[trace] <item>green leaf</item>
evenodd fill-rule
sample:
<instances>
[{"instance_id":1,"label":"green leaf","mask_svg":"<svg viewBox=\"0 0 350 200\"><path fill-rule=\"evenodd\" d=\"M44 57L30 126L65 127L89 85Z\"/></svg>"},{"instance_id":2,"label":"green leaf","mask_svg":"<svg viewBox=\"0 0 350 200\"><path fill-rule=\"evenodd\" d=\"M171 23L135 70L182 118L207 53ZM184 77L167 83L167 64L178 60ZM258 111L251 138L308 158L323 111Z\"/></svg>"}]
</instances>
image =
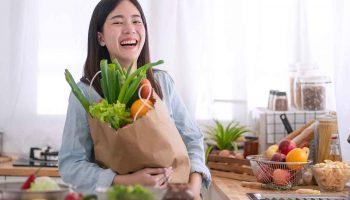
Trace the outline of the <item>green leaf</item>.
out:
<instances>
[{"instance_id":1,"label":"green leaf","mask_svg":"<svg viewBox=\"0 0 350 200\"><path fill-rule=\"evenodd\" d=\"M101 73L101 86L104 96L105 99L107 99L108 103L113 103L109 95L109 91L108 80L109 79L108 72L108 63L106 59L102 59L100 63Z\"/></svg>"},{"instance_id":2,"label":"green leaf","mask_svg":"<svg viewBox=\"0 0 350 200\"><path fill-rule=\"evenodd\" d=\"M162 60L160 60L154 63L149 63L139 68L128 77L122 87L120 93L117 100L121 102L124 98L126 91L126 90L129 86L134 77L138 76L142 71L146 71L150 68L157 65L164 63L164 61Z\"/></svg>"},{"instance_id":3,"label":"green leaf","mask_svg":"<svg viewBox=\"0 0 350 200\"><path fill-rule=\"evenodd\" d=\"M206 129L206 133L205 140L207 144L214 145L220 150L225 150L223 149L232 150L236 148L237 148L235 141L243 134L249 131L245 126L243 126L239 125L239 123L235 121L231 121L226 127L219 121L215 119L214 121L216 125L212 126L207 126Z\"/></svg>"},{"instance_id":4,"label":"green leaf","mask_svg":"<svg viewBox=\"0 0 350 200\"><path fill-rule=\"evenodd\" d=\"M206 164L208 161L208 157L212 150L213 150L214 146L208 146L205 152L205 156Z\"/></svg>"}]
</instances>

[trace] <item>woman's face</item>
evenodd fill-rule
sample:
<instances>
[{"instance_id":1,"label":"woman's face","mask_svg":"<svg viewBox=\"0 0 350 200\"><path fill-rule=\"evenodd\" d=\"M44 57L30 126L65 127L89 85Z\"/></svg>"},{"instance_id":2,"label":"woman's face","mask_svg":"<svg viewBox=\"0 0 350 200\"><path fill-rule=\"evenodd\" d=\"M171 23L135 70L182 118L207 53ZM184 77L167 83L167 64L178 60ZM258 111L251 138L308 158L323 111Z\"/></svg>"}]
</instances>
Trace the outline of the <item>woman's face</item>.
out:
<instances>
[{"instance_id":1,"label":"woman's face","mask_svg":"<svg viewBox=\"0 0 350 200\"><path fill-rule=\"evenodd\" d=\"M101 45L106 45L107 48L112 59L113 58L117 58L122 65L129 65L132 61L136 61L139 56L145 42L145 28L140 13L137 9L129 0L124 0L108 15L103 27L103 32L98 34L99 38L98 38Z\"/></svg>"}]
</instances>

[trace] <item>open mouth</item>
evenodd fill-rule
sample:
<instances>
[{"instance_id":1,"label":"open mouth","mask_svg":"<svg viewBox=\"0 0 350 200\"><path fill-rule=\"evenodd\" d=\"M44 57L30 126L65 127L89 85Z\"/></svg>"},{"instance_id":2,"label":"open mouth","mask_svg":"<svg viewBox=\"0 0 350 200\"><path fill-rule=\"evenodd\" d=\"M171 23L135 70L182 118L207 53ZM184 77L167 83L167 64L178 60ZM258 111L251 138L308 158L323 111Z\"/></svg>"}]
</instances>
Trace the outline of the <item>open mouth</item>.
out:
<instances>
[{"instance_id":1,"label":"open mouth","mask_svg":"<svg viewBox=\"0 0 350 200\"><path fill-rule=\"evenodd\" d=\"M120 45L123 47L129 47L136 46L138 43L138 41L134 39L130 39L132 40L124 40L120 42Z\"/></svg>"}]
</instances>

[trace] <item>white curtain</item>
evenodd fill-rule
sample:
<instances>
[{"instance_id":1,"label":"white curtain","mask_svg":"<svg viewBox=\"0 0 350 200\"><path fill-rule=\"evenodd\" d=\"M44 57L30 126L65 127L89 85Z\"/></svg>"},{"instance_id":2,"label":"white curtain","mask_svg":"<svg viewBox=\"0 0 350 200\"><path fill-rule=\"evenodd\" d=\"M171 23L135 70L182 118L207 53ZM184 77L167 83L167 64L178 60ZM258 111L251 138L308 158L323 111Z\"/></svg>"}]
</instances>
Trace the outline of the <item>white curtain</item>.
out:
<instances>
[{"instance_id":1,"label":"white curtain","mask_svg":"<svg viewBox=\"0 0 350 200\"><path fill-rule=\"evenodd\" d=\"M349 51L349 5L343 0L264 0L140 0L148 20L151 52L152 60L165 59L165 65L161 67L172 75L178 90L191 114L199 120L215 118L230 120L235 119L247 124L247 114L249 109L258 106L265 106L269 89L278 89L288 91L288 74L290 65L299 62L314 62L327 73L333 76L334 70L341 77L349 65L349 61L339 55ZM0 131L5 131L4 144L4 152L10 154L27 154L30 146L38 146L49 145L58 148L60 144L68 98L69 88L64 79L63 70L68 67L77 80L81 75L86 54L88 24L93 10L98 1L70 0L51 1L43 0L1 0L0 5L0 26L4 27L0 33L0 83L2 87L0 99ZM345 94L343 86L337 94Z\"/></svg>"},{"instance_id":2,"label":"white curtain","mask_svg":"<svg viewBox=\"0 0 350 200\"><path fill-rule=\"evenodd\" d=\"M70 1L22 0L2 0L0 4L1 33L0 60L0 85L2 86L0 100L0 130L4 132L4 153L12 155L29 155L29 147L50 145L56 149L60 146L68 98L70 90L64 79L64 69L68 68L74 74L76 79L80 78L86 53L88 23L93 9L98 1L91 1L87 3L83 0Z\"/></svg>"},{"instance_id":3,"label":"white curtain","mask_svg":"<svg viewBox=\"0 0 350 200\"><path fill-rule=\"evenodd\" d=\"M350 137L350 92L349 88L350 82L350 42L350 12L348 12L350 9L350 1L341 1L336 7L338 18L338 22L334 29L338 32L336 36L338 39L336 45L336 56L335 63L336 61L335 78L336 82L335 86L336 90L336 103L337 107L338 121L340 137L341 148L343 157L349 164L350 160L350 145L347 141L348 137Z\"/></svg>"}]
</instances>

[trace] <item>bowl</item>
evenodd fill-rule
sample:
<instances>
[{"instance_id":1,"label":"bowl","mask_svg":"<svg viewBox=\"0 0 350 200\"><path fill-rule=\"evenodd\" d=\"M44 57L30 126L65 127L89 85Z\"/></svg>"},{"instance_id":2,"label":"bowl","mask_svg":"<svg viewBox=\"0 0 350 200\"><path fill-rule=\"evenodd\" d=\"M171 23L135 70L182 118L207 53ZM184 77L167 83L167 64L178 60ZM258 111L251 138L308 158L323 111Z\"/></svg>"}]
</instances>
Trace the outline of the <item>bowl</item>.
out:
<instances>
[{"instance_id":1,"label":"bowl","mask_svg":"<svg viewBox=\"0 0 350 200\"><path fill-rule=\"evenodd\" d=\"M310 165L312 161L304 162L282 162L270 161L270 159L262 155L252 155L246 157L250 162L253 172L258 182L266 184L267 187L272 189L285 190L290 189L299 184L302 178L304 172Z\"/></svg>"},{"instance_id":2,"label":"bowl","mask_svg":"<svg viewBox=\"0 0 350 200\"><path fill-rule=\"evenodd\" d=\"M320 164L317 164L312 167L313 176L314 176L317 183L321 190L326 191L337 192L344 191L345 187L347 183L350 179L350 168L346 167L343 167L339 165L328 165L324 163Z\"/></svg>"},{"instance_id":3,"label":"bowl","mask_svg":"<svg viewBox=\"0 0 350 200\"><path fill-rule=\"evenodd\" d=\"M15 182L4 182L0 183L0 199L12 200L23 199L21 200L38 199L42 199L59 200L64 199L70 190L69 186L68 186L64 184L58 184L60 188L59 190L55 190L47 191L44 192L23 190L21 188L23 182L13 181Z\"/></svg>"}]
</instances>

